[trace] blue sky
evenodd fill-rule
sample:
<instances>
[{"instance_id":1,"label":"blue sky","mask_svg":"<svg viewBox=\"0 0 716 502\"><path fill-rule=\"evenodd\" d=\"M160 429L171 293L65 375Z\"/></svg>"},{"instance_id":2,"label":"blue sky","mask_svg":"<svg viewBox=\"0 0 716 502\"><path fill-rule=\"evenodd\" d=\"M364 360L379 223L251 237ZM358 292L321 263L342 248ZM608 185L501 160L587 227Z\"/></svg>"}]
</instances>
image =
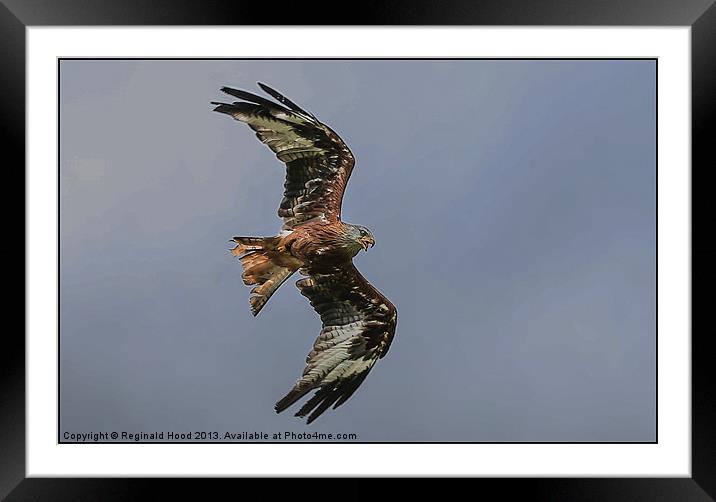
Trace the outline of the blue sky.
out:
<instances>
[{"instance_id":1,"label":"blue sky","mask_svg":"<svg viewBox=\"0 0 716 502\"><path fill-rule=\"evenodd\" d=\"M655 439L655 62L638 60L620 61L231 61L63 61L61 67L60 209L61 213L61 417L63 430L171 430L356 432L360 441L651 441ZM321 323L289 280L256 319L250 315L239 263L227 251L231 235L274 235L281 223L275 214L282 192L283 166L246 126L211 111L210 101L225 99L218 88L227 85L258 92L257 80L273 86L337 130L358 159L344 202L344 219L371 228L378 244L356 258L356 265L399 309L398 331L391 349L348 403L307 427L288 412L276 416L272 406L297 379Z\"/></svg>"}]
</instances>

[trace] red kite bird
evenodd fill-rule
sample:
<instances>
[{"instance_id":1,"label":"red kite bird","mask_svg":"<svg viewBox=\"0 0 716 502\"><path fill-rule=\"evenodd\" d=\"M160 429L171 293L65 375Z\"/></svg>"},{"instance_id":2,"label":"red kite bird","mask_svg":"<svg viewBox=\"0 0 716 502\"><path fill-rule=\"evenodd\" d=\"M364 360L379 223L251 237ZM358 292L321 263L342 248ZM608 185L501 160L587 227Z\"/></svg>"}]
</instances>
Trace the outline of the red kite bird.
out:
<instances>
[{"instance_id":1,"label":"red kite bird","mask_svg":"<svg viewBox=\"0 0 716 502\"><path fill-rule=\"evenodd\" d=\"M354 156L338 135L314 116L266 85L259 83L260 88L280 103L244 91L223 87L222 91L241 100L230 104L215 102L215 110L247 124L286 166L284 193L278 212L284 223L279 235L271 237L234 237L235 247L231 254L240 258L243 269L242 277L246 285L255 285L249 300L253 315L257 315L278 287L298 270L306 277L296 282L301 294L307 297L322 320L322 329L306 359L307 364L301 377L288 394L276 403L275 409L278 414L313 390L318 390L295 414L307 418L309 424L331 406L335 409L352 396L378 360L387 353L396 329L397 313L395 306L362 276L352 263L352 258L360 251L376 244L372 233L365 227L341 221L341 204L346 186L354 166Z\"/></svg>"}]
</instances>

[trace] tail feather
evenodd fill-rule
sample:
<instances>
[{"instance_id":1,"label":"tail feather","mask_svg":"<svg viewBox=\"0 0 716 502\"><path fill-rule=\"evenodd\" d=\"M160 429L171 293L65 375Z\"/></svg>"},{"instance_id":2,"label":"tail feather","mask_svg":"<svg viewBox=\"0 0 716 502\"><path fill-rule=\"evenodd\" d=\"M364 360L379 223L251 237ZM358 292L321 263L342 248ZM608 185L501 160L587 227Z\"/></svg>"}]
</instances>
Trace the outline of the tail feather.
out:
<instances>
[{"instance_id":1,"label":"tail feather","mask_svg":"<svg viewBox=\"0 0 716 502\"><path fill-rule=\"evenodd\" d=\"M295 271L295 269L281 267L277 267L279 270L274 273L262 284L251 291L252 295L249 299L251 311L255 317L267 302L272 295Z\"/></svg>"},{"instance_id":2,"label":"tail feather","mask_svg":"<svg viewBox=\"0 0 716 502\"><path fill-rule=\"evenodd\" d=\"M298 268L300 264L293 261L280 253L276 248L279 237L234 237L233 241L238 245L231 251L233 256L239 257L244 270L242 276L243 282L247 285L257 285L251 291L249 301L252 314L256 317L272 295Z\"/></svg>"},{"instance_id":3,"label":"tail feather","mask_svg":"<svg viewBox=\"0 0 716 502\"><path fill-rule=\"evenodd\" d=\"M247 253L251 251L271 249L275 249L276 242L278 239L274 237L269 237L265 238L261 237L233 237L230 242L234 242L238 244L231 252L233 256L239 256Z\"/></svg>"}]
</instances>

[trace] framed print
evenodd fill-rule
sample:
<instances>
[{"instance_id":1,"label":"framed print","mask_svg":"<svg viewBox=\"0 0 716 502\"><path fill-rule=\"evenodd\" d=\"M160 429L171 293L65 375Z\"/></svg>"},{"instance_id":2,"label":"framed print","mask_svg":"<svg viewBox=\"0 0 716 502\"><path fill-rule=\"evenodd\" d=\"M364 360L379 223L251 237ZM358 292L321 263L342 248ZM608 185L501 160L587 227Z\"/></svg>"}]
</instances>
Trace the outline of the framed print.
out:
<instances>
[{"instance_id":1,"label":"framed print","mask_svg":"<svg viewBox=\"0 0 716 502\"><path fill-rule=\"evenodd\" d=\"M144 488L137 477L427 477L530 478L518 486L543 499L591 492L599 499L640 499L668 493L679 499L708 500L716 491L709 473L715 459L708 354L691 315L691 163L707 163L706 126L712 120L714 8L704 1L646 9L635 2L619 10L566 7L536 14L521 5L479 8L458 18L458 6L408 15L396 8L356 26L301 24L260 26L234 9L205 9L188 1L159 12L131 2L109 10L68 1L58 4L8 2L2 7L8 148L26 162L26 332L5 375L2 495L17 501L51 489L102 500Z\"/></svg>"}]
</instances>

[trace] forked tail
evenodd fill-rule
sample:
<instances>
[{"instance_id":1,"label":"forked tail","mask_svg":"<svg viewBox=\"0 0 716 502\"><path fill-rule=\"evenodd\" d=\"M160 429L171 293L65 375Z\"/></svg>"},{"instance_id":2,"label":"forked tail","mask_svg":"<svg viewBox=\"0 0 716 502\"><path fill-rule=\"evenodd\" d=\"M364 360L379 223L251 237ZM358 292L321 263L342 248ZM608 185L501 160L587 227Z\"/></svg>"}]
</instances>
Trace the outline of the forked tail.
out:
<instances>
[{"instance_id":1,"label":"forked tail","mask_svg":"<svg viewBox=\"0 0 716 502\"><path fill-rule=\"evenodd\" d=\"M251 291L251 296L249 300L251 311L254 316L258 315L271 296L300 266L300 262L291 256L276 250L280 237L234 237L232 240L238 244L231 252L233 256L238 256L243 267L242 279L246 285L257 285Z\"/></svg>"}]
</instances>

